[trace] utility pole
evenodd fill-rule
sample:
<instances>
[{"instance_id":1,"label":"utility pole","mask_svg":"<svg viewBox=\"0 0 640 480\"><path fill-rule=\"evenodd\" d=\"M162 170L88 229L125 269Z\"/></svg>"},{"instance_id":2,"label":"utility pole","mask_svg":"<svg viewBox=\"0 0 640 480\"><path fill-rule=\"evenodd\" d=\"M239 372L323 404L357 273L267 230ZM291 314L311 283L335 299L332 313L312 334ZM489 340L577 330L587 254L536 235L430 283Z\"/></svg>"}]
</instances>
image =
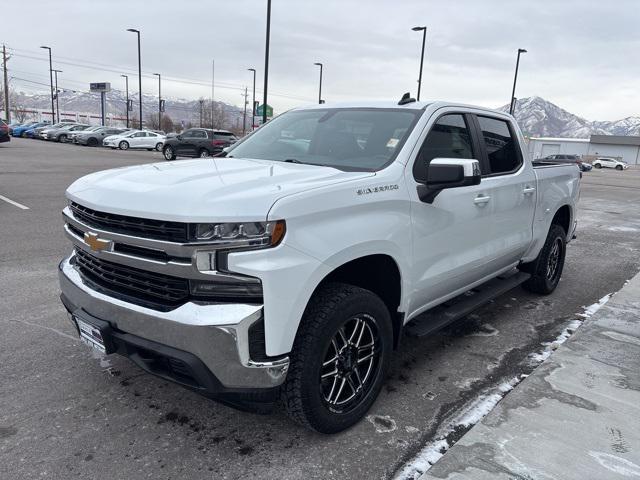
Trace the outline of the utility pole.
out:
<instances>
[{"instance_id":1,"label":"utility pole","mask_svg":"<svg viewBox=\"0 0 640 480\"><path fill-rule=\"evenodd\" d=\"M216 60L212 59L212 74L211 95L211 128L214 128L214 92L215 70L215 61Z\"/></svg>"},{"instance_id":2,"label":"utility pole","mask_svg":"<svg viewBox=\"0 0 640 480\"><path fill-rule=\"evenodd\" d=\"M3 65L4 87L4 98L5 114L7 123L11 123L10 115L9 94L8 74L7 63L6 47L7 46L3 45Z\"/></svg>"},{"instance_id":3,"label":"utility pole","mask_svg":"<svg viewBox=\"0 0 640 480\"><path fill-rule=\"evenodd\" d=\"M268 82L269 56L270 33L271 13L271 0L267 0L267 7L266 30L265 55L264 85L263 98L263 124L266 124L267 120Z\"/></svg>"},{"instance_id":4,"label":"utility pole","mask_svg":"<svg viewBox=\"0 0 640 480\"><path fill-rule=\"evenodd\" d=\"M254 122L256 114L256 103L255 98L256 76L256 70L253 68L249 68L248 71L252 71L253 73L253 83L252 104L252 120L251 118L252 129L253 131L254 126Z\"/></svg>"},{"instance_id":5,"label":"utility pole","mask_svg":"<svg viewBox=\"0 0 640 480\"><path fill-rule=\"evenodd\" d=\"M51 120L51 124L55 123L55 113L54 102L53 79L52 56L52 52L50 47L46 46L41 46L40 48L48 50L49 55L50 77L50 83L51 105L51 113L52 117Z\"/></svg>"},{"instance_id":6,"label":"utility pole","mask_svg":"<svg viewBox=\"0 0 640 480\"><path fill-rule=\"evenodd\" d=\"M55 75L55 88L56 112L57 118L56 122L59 123L60 121L59 98L58 81L57 74L59 73L63 73L63 71L55 69L53 71Z\"/></svg>"},{"instance_id":7,"label":"utility pole","mask_svg":"<svg viewBox=\"0 0 640 480\"><path fill-rule=\"evenodd\" d=\"M158 130L162 130L162 108L161 87L161 74L157 73L152 74L158 77Z\"/></svg>"},{"instance_id":8,"label":"utility pole","mask_svg":"<svg viewBox=\"0 0 640 480\"><path fill-rule=\"evenodd\" d=\"M247 100L248 95L248 91L247 87L245 87L245 91L243 95L242 95L244 99L244 104L243 123L243 137L246 133L246 125L247 105L248 101Z\"/></svg>"}]
</instances>

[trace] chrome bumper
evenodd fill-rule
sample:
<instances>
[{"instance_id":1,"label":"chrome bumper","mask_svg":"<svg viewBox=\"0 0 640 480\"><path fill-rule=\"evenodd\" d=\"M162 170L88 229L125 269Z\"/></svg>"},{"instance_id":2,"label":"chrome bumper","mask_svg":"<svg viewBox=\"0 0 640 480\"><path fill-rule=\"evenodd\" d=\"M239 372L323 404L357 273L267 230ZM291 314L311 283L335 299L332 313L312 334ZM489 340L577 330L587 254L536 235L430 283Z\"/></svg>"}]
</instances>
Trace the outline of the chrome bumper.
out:
<instances>
[{"instance_id":1,"label":"chrome bumper","mask_svg":"<svg viewBox=\"0 0 640 480\"><path fill-rule=\"evenodd\" d=\"M173 310L166 312L153 310L110 297L94 290L85 284L79 273L70 262L72 255L59 264L59 280L63 295L75 308L79 308L93 316L108 322L120 331L134 335L193 354L200 359L226 389L255 389L276 387L284 381L289 363L288 357L268 362L255 362L250 359L248 328L262 316L262 306L243 304L198 304L189 302Z\"/></svg>"}]
</instances>

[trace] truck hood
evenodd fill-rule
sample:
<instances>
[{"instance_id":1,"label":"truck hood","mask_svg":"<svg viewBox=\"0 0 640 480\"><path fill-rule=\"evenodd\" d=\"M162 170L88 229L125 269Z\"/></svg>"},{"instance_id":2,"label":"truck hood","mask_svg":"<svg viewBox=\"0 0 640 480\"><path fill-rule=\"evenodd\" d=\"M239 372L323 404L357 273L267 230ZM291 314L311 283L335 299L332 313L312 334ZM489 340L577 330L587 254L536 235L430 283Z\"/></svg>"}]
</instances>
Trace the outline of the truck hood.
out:
<instances>
[{"instance_id":1,"label":"truck hood","mask_svg":"<svg viewBox=\"0 0 640 480\"><path fill-rule=\"evenodd\" d=\"M374 172L345 172L334 168L263 160L231 158L210 158L151 164L114 169L91 174L79 179L68 188L66 194L69 199L95 210L137 217L184 222L241 221L253 221L265 219L272 205L279 199L289 195L324 186L375 176Z\"/></svg>"}]
</instances>

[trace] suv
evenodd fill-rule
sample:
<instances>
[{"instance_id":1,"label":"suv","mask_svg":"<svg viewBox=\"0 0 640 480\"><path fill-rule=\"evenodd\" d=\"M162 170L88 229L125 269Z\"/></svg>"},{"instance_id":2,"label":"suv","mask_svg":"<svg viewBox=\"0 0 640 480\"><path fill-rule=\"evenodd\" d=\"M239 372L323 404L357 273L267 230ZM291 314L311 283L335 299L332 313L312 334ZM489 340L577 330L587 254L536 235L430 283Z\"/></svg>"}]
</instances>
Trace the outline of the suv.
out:
<instances>
[{"instance_id":1,"label":"suv","mask_svg":"<svg viewBox=\"0 0 640 480\"><path fill-rule=\"evenodd\" d=\"M628 163L611 157L597 157L597 159L593 162L593 166L597 169L604 168L614 168L617 170L623 170L629 168Z\"/></svg>"},{"instance_id":2,"label":"suv","mask_svg":"<svg viewBox=\"0 0 640 480\"><path fill-rule=\"evenodd\" d=\"M207 157L221 153L223 149L234 144L238 139L232 132L221 130L216 130L200 128L193 128L187 130L179 135L167 138L164 144L163 153L166 160L173 160L178 156L201 157Z\"/></svg>"}]
</instances>

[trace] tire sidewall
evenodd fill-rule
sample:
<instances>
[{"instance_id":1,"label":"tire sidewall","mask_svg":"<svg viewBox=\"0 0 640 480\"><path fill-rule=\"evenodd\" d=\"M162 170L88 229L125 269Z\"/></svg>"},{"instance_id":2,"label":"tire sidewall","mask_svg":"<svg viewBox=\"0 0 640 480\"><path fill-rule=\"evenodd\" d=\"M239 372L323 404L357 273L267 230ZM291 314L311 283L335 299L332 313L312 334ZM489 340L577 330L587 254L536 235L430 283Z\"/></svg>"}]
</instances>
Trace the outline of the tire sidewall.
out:
<instances>
[{"instance_id":1,"label":"tire sidewall","mask_svg":"<svg viewBox=\"0 0 640 480\"><path fill-rule=\"evenodd\" d=\"M556 289L562 275L566 253L566 234L563 228L557 225L552 225L550 230L542 252L537 270L538 274L544 276L544 286L549 293ZM552 279L547 278L547 267L549 258L553 245L559 239L560 241L561 249L558 261L557 271Z\"/></svg>"},{"instance_id":2,"label":"tire sidewall","mask_svg":"<svg viewBox=\"0 0 640 480\"><path fill-rule=\"evenodd\" d=\"M165 160L169 161L175 159L175 153L172 147L170 146L164 148L163 153Z\"/></svg>"},{"instance_id":3,"label":"tire sidewall","mask_svg":"<svg viewBox=\"0 0 640 480\"><path fill-rule=\"evenodd\" d=\"M128 142L124 141L121 141L118 145L119 149L123 150L127 150L129 149L129 145Z\"/></svg>"},{"instance_id":4,"label":"tire sidewall","mask_svg":"<svg viewBox=\"0 0 640 480\"><path fill-rule=\"evenodd\" d=\"M159 152L163 151L162 150L162 148L163 144L159 142L159 143L156 144L155 150Z\"/></svg>"},{"instance_id":5,"label":"tire sidewall","mask_svg":"<svg viewBox=\"0 0 640 480\"><path fill-rule=\"evenodd\" d=\"M358 293L349 296L347 301L341 302L328 318L323 326L319 341L313 344L311 355L312 360L306 362L302 367L302 394L307 400L306 416L313 428L324 433L331 433L343 430L356 423L364 416L376 399L381 389L392 352L393 334L389 312L384 303L374 294L366 290L358 289ZM366 313L375 319L381 344L380 366L368 392L354 409L346 413L332 413L323 402L319 381L321 366L332 338L340 327L349 319L361 313Z\"/></svg>"}]
</instances>

